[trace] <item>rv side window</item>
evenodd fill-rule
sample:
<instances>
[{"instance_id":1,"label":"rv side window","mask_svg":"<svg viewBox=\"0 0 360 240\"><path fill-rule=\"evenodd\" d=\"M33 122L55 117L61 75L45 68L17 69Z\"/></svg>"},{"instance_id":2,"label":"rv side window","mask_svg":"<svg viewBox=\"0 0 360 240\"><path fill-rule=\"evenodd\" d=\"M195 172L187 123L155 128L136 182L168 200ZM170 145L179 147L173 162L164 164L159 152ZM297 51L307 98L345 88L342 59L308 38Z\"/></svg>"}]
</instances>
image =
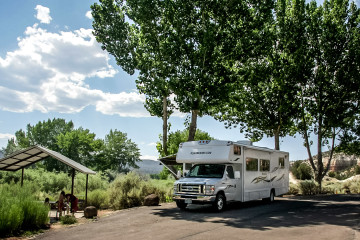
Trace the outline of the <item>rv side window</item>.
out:
<instances>
[{"instance_id":1,"label":"rv side window","mask_svg":"<svg viewBox=\"0 0 360 240\"><path fill-rule=\"evenodd\" d=\"M254 158L246 158L246 170L249 171L258 171L258 159Z\"/></svg>"},{"instance_id":2,"label":"rv side window","mask_svg":"<svg viewBox=\"0 0 360 240\"><path fill-rule=\"evenodd\" d=\"M227 174L227 175L230 179L234 179L234 174L233 167L231 166L227 166L226 170Z\"/></svg>"},{"instance_id":3,"label":"rv side window","mask_svg":"<svg viewBox=\"0 0 360 240\"><path fill-rule=\"evenodd\" d=\"M279 157L279 168L285 168L285 160L282 156L280 159Z\"/></svg>"},{"instance_id":4,"label":"rv side window","mask_svg":"<svg viewBox=\"0 0 360 240\"><path fill-rule=\"evenodd\" d=\"M241 155L241 147L239 146L234 145L234 155Z\"/></svg>"},{"instance_id":5,"label":"rv side window","mask_svg":"<svg viewBox=\"0 0 360 240\"><path fill-rule=\"evenodd\" d=\"M270 160L262 159L260 159L260 171L270 171Z\"/></svg>"}]
</instances>

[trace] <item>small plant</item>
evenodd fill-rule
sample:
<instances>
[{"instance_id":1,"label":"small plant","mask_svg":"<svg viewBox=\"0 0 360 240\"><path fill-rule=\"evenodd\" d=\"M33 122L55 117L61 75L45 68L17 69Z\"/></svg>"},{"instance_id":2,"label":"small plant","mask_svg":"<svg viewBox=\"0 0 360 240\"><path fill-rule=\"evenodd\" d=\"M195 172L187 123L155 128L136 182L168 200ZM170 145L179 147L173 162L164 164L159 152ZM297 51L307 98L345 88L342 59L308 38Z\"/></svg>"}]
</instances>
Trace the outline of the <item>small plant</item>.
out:
<instances>
[{"instance_id":1,"label":"small plant","mask_svg":"<svg viewBox=\"0 0 360 240\"><path fill-rule=\"evenodd\" d=\"M310 180L307 180L300 182L300 190L303 195L313 195L317 193L318 193L318 187L314 181Z\"/></svg>"},{"instance_id":2,"label":"small plant","mask_svg":"<svg viewBox=\"0 0 360 240\"><path fill-rule=\"evenodd\" d=\"M298 195L300 192L300 190L297 184L290 183L290 185L289 194L294 195Z\"/></svg>"},{"instance_id":3,"label":"small plant","mask_svg":"<svg viewBox=\"0 0 360 240\"><path fill-rule=\"evenodd\" d=\"M329 177L334 178L336 175L337 174L333 171L331 171L328 173Z\"/></svg>"},{"instance_id":4,"label":"small plant","mask_svg":"<svg viewBox=\"0 0 360 240\"><path fill-rule=\"evenodd\" d=\"M61 217L60 218L60 222L64 225L69 225L77 223L77 221L75 217L71 215L66 215Z\"/></svg>"}]
</instances>

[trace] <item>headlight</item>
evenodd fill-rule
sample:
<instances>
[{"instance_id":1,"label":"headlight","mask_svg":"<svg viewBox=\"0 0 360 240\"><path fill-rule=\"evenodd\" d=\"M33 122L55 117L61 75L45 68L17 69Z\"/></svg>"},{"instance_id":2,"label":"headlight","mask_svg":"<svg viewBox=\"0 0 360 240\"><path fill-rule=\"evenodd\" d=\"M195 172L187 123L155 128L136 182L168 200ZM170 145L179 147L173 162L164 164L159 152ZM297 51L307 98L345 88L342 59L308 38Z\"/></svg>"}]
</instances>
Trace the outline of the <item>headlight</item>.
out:
<instances>
[{"instance_id":1,"label":"headlight","mask_svg":"<svg viewBox=\"0 0 360 240\"><path fill-rule=\"evenodd\" d=\"M214 194L215 190L215 186L213 185L205 185L205 194L210 195Z\"/></svg>"}]
</instances>

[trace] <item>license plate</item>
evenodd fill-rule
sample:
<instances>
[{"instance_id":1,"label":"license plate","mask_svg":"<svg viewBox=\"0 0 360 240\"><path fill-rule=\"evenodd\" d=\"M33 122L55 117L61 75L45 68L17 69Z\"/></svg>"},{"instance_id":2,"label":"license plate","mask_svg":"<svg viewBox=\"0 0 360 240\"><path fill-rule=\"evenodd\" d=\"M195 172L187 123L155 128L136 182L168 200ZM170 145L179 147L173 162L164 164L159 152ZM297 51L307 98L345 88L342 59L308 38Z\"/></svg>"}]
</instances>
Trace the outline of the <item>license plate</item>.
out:
<instances>
[{"instance_id":1,"label":"license plate","mask_svg":"<svg viewBox=\"0 0 360 240\"><path fill-rule=\"evenodd\" d=\"M192 199L185 199L185 203L190 204L192 203Z\"/></svg>"}]
</instances>

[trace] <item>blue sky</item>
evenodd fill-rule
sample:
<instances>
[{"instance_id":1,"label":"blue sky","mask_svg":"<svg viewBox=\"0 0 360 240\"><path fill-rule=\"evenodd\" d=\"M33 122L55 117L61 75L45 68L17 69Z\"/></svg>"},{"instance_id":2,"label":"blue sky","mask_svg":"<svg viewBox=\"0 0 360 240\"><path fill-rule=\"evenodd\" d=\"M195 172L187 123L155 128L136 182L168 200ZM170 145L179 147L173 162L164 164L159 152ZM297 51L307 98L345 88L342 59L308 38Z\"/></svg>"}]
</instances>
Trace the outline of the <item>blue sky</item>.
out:
<instances>
[{"instance_id":1,"label":"blue sky","mask_svg":"<svg viewBox=\"0 0 360 240\"><path fill-rule=\"evenodd\" d=\"M90 6L95 0L37 0L0 0L0 139L0 148L5 147L9 138L13 137L16 131L20 129L25 129L28 123L33 125L40 121L55 118L63 118L68 121L72 120L76 128L81 127L86 128L95 133L97 137L103 139L110 129L116 129L127 134L130 139L138 145L143 159L156 159L158 155L155 146L162 131L162 120L149 115L143 106L144 97L137 92L135 82L136 76L131 76L122 71L116 64L112 56L101 50L100 46L92 35L92 20L89 14ZM237 141L245 139L238 129L225 129L224 125L209 117L203 117L198 120L198 128L208 132L217 139ZM290 152L290 160L307 159L306 150L302 143L301 137L294 138L288 137L281 140L281 150ZM171 131L184 129L184 115L177 113L170 117ZM273 148L274 142L272 138L266 138L254 145Z\"/></svg>"}]
</instances>

